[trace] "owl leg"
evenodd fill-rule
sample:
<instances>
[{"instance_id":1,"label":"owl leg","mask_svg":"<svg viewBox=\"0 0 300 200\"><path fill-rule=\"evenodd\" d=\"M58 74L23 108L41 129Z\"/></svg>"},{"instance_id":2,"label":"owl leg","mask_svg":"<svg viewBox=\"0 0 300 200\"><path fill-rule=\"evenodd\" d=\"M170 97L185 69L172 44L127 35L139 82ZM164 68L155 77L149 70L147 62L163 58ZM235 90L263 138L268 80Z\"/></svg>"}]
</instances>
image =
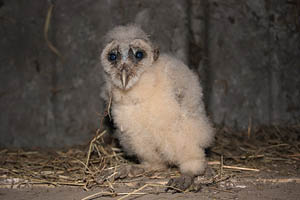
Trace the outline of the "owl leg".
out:
<instances>
[{"instance_id":1,"label":"owl leg","mask_svg":"<svg viewBox=\"0 0 300 200\"><path fill-rule=\"evenodd\" d=\"M130 138L130 141L127 141L128 137L123 137L121 141L121 145L124 147L125 151L137 156L140 162L140 167L145 169L146 170L158 170L165 169L166 165L159 153L153 145L151 145L151 141L147 142L144 138L140 137Z\"/></svg>"},{"instance_id":2,"label":"owl leg","mask_svg":"<svg viewBox=\"0 0 300 200\"><path fill-rule=\"evenodd\" d=\"M118 171L114 177L116 179L123 179L127 177L135 177L141 175L147 171L148 170L160 170L167 167L164 167L166 166L161 164L161 165L157 163L153 164L146 162L142 162L142 164L138 164L138 165L135 164L131 165L127 165L121 166L119 171Z\"/></svg>"},{"instance_id":3,"label":"owl leg","mask_svg":"<svg viewBox=\"0 0 300 200\"><path fill-rule=\"evenodd\" d=\"M204 173L206 166L205 155L204 150L196 146L195 145L193 149L193 146L189 146L189 148L182 149L181 153L179 153L178 157L179 167L182 174L180 177L170 179L168 183L167 182L168 189L167 187L166 191L171 190L175 192L182 192L189 188L194 182L194 178L198 175Z\"/></svg>"},{"instance_id":4,"label":"owl leg","mask_svg":"<svg viewBox=\"0 0 300 200\"><path fill-rule=\"evenodd\" d=\"M156 150L150 147L148 147L147 151L139 152L138 150L137 154L143 168L147 170L161 170L166 168L166 164L165 163L161 158L159 155L160 155Z\"/></svg>"},{"instance_id":5,"label":"owl leg","mask_svg":"<svg viewBox=\"0 0 300 200\"><path fill-rule=\"evenodd\" d=\"M179 167L182 174L183 173L184 174L199 175L204 173L206 166L206 162L204 149L203 149L199 147L195 144L196 145L191 145L184 149L179 153L180 155L178 158Z\"/></svg>"},{"instance_id":6,"label":"owl leg","mask_svg":"<svg viewBox=\"0 0 300 200\"><path fill-rule=\"evenodd\" d=\"M164 163L160 160L153 160L149 161L143 160L141 161L141 165L144 169L151 170L161 170L166 169L166 167L165 163Z\"/></svg>"}]
</instances>

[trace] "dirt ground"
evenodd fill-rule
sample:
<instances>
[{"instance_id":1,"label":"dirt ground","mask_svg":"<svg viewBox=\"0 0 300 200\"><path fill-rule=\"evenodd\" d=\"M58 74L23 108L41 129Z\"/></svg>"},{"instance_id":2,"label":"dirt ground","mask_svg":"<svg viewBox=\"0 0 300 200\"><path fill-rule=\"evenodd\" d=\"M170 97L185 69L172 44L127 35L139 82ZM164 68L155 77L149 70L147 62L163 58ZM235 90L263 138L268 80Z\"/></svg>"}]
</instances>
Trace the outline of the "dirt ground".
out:
<instances>
[{"instance_id":1,"label":"dirt ground","mask_svg":"<svg viewBox=\"0 0 300 200\"><path fill-rule=\"evenodd\" d=\"M279 162L262 166L258 171L237 170L228 168L224 164L223 175L225 177L220 178L217 182L212 184L207 181L202 181L203 177L198 177L195 182L200 184L201 188L196 191L189 191L185 193L179 193L165 192L165 188L161 186L167 183L168 179L160 177L159 173L151 175L151 177L144 176L128 178L116 182L110 187L94 187L86 192L82 187L66 186L59 186L55 187L48 184L35 185L25 184L13 188L5 187L0 188L0 199L7 200L61 200L116 199L138 199L142 200L157 199L221 199L264 199L268 200L279 199L288 199L292 200L300 199L300 171L298 162L287 164ZM210 167L216 174L220 172L219 166L215 166L214 162L210 162ZM172 169L169 174L174 174L178 173L177 169ZM115 193L115 197L112 193ZM111 187L114 191L112 192Z\"/></svg>"},{"instance_id":2,"label":"dirt ground","mask_svg":"<svg viewBox=\"0 0 300 200\"><path fill-rule=\"evenodd\" d=\"M97 134L91 141L90 145L80 149L74 148L63 150L53 150L44 152L37 149L25 150L16 150L0 149L0 200L25 200L29 199L36 200L61 200L124 199L139 199L144 200L157 199L259 199L300 199L300 126L294 127L268 127L241 133L237 133L224 128L219 129L214 147L207 151L208 159L208 169L206 174L196 178L193 185L186 191L174 194L174 190L166 192L168 179L181 176L176 168L172 168L162 171L145 171L136 174L131 173L123 173L125 169L131 169L135 164L127 159L121 150L113 146L105 146L101 141L101 134Z\"/></svg>"},{"instance_id":3,"label":"dirt ground","mask_svg":"<svg viewBox=\"0 0 300 200\"><path fill-rule=\"evenodd\" d=\"M300 176L297 177L293 176L286 176L284 177L271 173L260 172L252 175L250 173L248 178L244 174L242 178L236 177L231 178L212 187L204 187L198 192L177 193L173 194L164 192L164 189L149 187L139 191L137 195L132 194L125 199L138 199L142 200L157 199L204 199L202 200L211 199L264 199L269 200L274 199L295 200L300 198ZM52 187L33 186L35 187L25 187L16 189L0 188L0 199L7 200L55 200L79 200L94 194L102 192L107 190L100 188L95 188L85 192L82 188L74 187L66 187L62 186L53 188ZM118 199L125 196L121 192L128 193L128 191L133 191L136 189L125 186L119 186L115 188L116 192L120 194L120 196L113 197L109 196L101 195L89 199ZM145 180L141 180L141 182L145 182ZM284 166L288 168L290 166Z\"/></svg>"}]
</instances>

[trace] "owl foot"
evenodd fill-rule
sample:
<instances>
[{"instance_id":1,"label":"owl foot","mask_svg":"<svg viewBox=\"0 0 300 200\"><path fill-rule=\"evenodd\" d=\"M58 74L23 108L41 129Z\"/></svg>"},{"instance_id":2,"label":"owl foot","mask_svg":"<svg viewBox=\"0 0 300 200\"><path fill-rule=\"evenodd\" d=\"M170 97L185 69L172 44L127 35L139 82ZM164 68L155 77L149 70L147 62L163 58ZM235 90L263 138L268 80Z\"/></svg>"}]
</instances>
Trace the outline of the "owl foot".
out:
<instances>
[{"instance_id":1,"label":"owl foot","mask_svg":"<svg viewBox=\"0 0 300 200\"><path fill-rule=\"evenodd\" d=\"M166 185L167 187L165 191L168 192L170 190L173 192L171 193L184 192L186 190L193 184L194 180L194 176L186 175L182 175L179 177L175 178L171 178Z\"/></svg>"},{"instance_id":2,"label":"owl foot","mask_svg":"<svg viewBox=\"0 0 300 200\"><path fill-rule=\"evenodd\" d=\"M144 169L138 166L133 165L129 165L127 166L121 167L119 171L117 173L114 178L117 179L123 179L129 177L135 177L143 174L145 171Z\"/></svg>"},{"instance_id":3,"label":"owl foot","mask_svg":"<svg viewBox=\"0 0 300 200\"><path fill-rule=\"evenodd\" d=\"M145 170L142 168L138 166L132 165L124 165L119 167L121 168L115 169L105 170L100 173L96 178L96 182L100 184L103 184L106 180L112 181L120 179L130 178L138 176L144 174Z\"/></svg>"}]
</instances>

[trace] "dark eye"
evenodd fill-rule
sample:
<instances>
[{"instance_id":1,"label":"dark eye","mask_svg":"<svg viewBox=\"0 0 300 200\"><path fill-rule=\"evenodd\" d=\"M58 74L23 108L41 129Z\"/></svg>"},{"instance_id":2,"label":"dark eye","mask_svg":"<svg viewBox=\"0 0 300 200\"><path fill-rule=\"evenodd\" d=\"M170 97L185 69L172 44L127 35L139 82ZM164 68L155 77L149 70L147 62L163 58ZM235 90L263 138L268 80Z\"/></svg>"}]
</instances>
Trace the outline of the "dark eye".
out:
<instances>
[{"instance_id":1,"label":"dark eye","mask_svg":"<svg viewBox=\"0 0 300 200\"><path fill-rule=\"evenodd\" d=\"M144 55L142 51L137 51L135 55L135 56L137 59L141 59L145 56Z\"/></svg>"},{"instance_id":2,"label":"dark eye","mask_svg":"<svg viewBox=\"0 0 300 200\"><path fill-rule=\"evenodd\" d=\"M114 53L110 53L108 56L108 60L111 61L115 61L117 59L117 55Z\"/></svg>"}]
</instances>

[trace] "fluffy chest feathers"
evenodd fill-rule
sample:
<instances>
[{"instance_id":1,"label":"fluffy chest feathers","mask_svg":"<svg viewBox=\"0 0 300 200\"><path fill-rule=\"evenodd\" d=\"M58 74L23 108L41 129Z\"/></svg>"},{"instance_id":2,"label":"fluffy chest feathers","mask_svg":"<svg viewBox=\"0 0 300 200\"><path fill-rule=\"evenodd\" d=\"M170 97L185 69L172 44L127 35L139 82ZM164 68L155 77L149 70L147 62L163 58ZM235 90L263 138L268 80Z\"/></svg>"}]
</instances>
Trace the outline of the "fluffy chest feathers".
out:
<instances>
[{"instance_id":1,"label":"fluffy chest feathers","mask_svg":"<svg viewBox=\"0 0 300 200\"><path fill-rule=\"evenodd\" d=\"M112 113L117 125L124 134L138 135L145 134L152 136L158 135L162 130L170 127L176 120L176 116L178 116L180 108L175 98L168 78L162 69L153 67L152 69L142 75L136 85L126 92L117 89L113 90L113 102Z\"/></svg>"}]
</instances>

